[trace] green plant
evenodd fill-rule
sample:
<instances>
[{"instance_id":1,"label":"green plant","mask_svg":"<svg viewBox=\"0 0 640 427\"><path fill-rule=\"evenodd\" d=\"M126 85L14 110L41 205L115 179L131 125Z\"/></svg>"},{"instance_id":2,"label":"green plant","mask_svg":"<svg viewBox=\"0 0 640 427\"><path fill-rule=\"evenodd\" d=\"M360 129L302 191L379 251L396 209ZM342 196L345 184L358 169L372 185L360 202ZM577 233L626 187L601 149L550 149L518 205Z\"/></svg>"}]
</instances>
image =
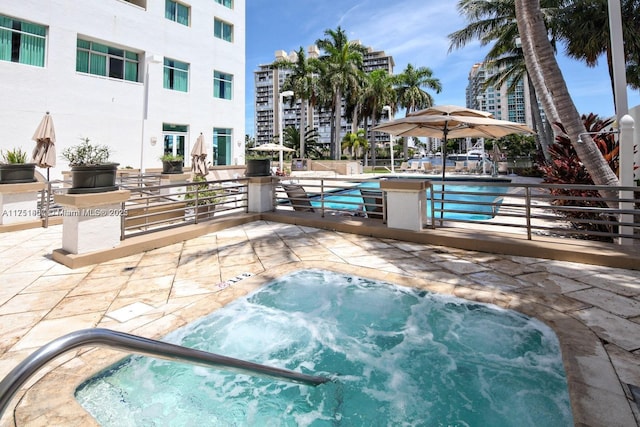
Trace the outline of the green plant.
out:
<instances>
[{"instance_id":1,"label":"green plant","mask_svg":"<svg viewBox=\"0 0 640 427\"><path fill-rule=\"evenodd\" d=\"M161 156L160 160L164 162L172 162L183 161L183 156L179 155L167 154L163 154L165 155Z\"/></svg>"},{"instance_id":2,"label":"green plant","mask_svg":"<svg viewBox=\"0 0 640 427\"><path fill-rule=\"evenodd\" d=\"M612 226L602 223L603 220L610 221L616 220L612 216L596 212L592 213L583 209L577 212L561 208L574 206L606 209L607 205L601 198L598 190L582 189L569 189L558 187L549 190L551 194L559 198L552 201L553 205L562 207L555 212L565 217L576 229L609 233L615 232ZM580 160L561 123L555 125L562 131L556 138L554 143L549 147L550 161L539 166L543 173L545 183L560 184L595 185L589 173ZM609 130L614 118L601 119L595 114L581 116L587 131L592 133L601 132L603 133L593 135L594 141L612 169L617 170L619 164L618 147L613 134ZM599 239L609 241L610 237ZM588 237L584 238L597 239L593 236Z\"/></svg>"},{"instance_id":3,"label":"green plant","mask_svg":"<svg viewBox=\"0 0 640 427\"><path fill-rule=\"evenodd\" d=\"M14 149L1 152L2 162L8 164L25 164L27 161L27 153L19 148L14 148Z\"/></svg>"},{"instance_id":4,"label":"green plant","mask_svg":"<svg viewBox=\"0 0 640 427\"><path fill-rule=\"evenodd\" d=\"M210 205L214 205L220 202L224 190L217 188L217 189L211 186L204 177L196 176L193 180L194 185L189 185L187 188L187 192L184 198L188 206L192 207Z\"/></svg>"},{"instance_id":5,"label":"green plant","mask_svg":"<svg viewBox=\"0 0 640 427\"><path fill-rule=\"evenodd\" d=\"M70 166L88 166L99 165L109 163L109 158L111 154L111 150L107 145L97 144L92 144L88 138L83 138L81 143L64 149L61 156L68 161Z\"/></svg>"}]
</instances>

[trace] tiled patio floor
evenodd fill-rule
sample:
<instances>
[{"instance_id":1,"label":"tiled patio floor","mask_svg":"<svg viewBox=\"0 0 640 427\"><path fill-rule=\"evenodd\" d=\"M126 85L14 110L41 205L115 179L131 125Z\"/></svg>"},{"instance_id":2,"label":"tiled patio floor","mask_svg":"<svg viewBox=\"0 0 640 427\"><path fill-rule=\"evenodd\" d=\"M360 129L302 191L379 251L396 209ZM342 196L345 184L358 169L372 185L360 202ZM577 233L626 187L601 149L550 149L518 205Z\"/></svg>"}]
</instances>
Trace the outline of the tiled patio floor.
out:
<instances>
[{"instance_id":1,"label":"tiled patio floor","mask_svg":"<svg viewBox=\"0 0 640 427\"><path fill-rule=\"evenodd\" d=\"M51 340L78 329L102 327L158 338L281 275L300 268L325 268L500 305L539 318L554 328L560 339L571 392L575 424L599 426L629 426L638 424L640 413L625 384L640 386L640 271L616 269L542 259L497 255L362 236L277 223L258 221L141 254L79 269L71 270L51 260L50 253L61 246L62 226L0 234L0 378L28 355ZM31 382L28 393L20 392L1 420L2 425L52 426L83 425L93 422L73 401L73 388L99 367L124 355L102 349L81 349L58 359L47 368L50 373ZM223 282L244 273L252 273L250 277L225 288Z\"/></svg>"}]
</instances>

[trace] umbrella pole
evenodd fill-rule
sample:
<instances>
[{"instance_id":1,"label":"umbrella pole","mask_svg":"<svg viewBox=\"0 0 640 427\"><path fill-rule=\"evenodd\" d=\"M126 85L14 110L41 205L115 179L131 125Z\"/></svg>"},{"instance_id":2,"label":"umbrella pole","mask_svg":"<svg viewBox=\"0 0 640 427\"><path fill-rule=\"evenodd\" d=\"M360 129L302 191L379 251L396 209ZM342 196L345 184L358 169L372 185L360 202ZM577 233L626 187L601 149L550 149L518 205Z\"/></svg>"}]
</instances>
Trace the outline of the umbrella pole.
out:
<instances>
[{"instance_id":1,"label":"umbrella pole","mask_svg":"<svg viewBox=\"0 0 640 427\"><path fill-rule=\"evenodd\" d=\"M442 172L441 205L440 216L441 220L443 219L444 209L444 201L445 183L446 161L446 148L448 132L448 122L445 122L443 133L444 139L443 137L442 154Z\"/></svg>"}]
</instances>

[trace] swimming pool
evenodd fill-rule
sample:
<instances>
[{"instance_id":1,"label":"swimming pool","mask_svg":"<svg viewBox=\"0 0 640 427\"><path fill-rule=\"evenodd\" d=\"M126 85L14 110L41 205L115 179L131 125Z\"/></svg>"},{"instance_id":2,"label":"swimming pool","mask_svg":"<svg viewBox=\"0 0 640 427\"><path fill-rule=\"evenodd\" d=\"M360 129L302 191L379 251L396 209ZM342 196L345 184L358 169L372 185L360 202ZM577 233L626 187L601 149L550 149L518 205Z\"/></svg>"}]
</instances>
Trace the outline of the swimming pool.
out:
<instances>
[{"instance_id":1,"label":"swimming pool","mask_svg":"<svg viewBox=\"0 0 640 427\"><path fill-rule=\"evenodd\" d=\"M445 219L468 220L485 220L493 218L499 211L503 196L508 190L508 186L476 185L461 184L458 180L445 181L444 203L441 199L443 185L433 184L434 201L433 208L435 217ZM332 194L325 195L324 201L324 209L341 210L356 210L365 203L359 189L380 189L380 182L370 181L361 183L352 189L342 190ZM323 204L319 196L311 198L311 205L318 210ZM426 216L431 217L432 205L428 202L426 208ZM431 197L431 190L427 188L426 192L427 202Z\"/></svg>"},{"instance_id":2,"label":"swimming pool","mask_svg":"<svg viewBox=\"0 0 640 427\"><path fill-rule=\"evenodd\" d=\"M282 277L257 291L168 336L166 341L307 373L335 375L335 381L314 388L139 357L128 358L81 385L75 394L80 403L104 426L143 425L259 425L306 426L437 425L548 426L573 424L557 337L543 324L513 311L379 282L320 270L304 270Z\"/></svg>"}]
</instances>

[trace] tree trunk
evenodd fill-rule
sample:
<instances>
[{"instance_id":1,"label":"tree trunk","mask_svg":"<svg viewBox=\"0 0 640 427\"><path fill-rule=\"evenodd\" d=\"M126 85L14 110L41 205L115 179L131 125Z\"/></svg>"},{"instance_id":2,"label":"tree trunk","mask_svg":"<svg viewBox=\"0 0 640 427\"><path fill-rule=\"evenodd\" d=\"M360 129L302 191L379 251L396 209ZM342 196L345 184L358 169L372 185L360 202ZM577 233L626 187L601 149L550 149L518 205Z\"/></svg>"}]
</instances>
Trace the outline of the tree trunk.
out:
<instances>
[{"instance_id":1,"label":"tree trunk","mask_svg":"<svg viewBox=\"0 0 640 427\"><path fill-rule=\"evenodd\" d=\"M619 185L618 179L589 135L583 135L586 131L584 124L571 98L553 52L551 45L547 37L547 31L540 9L540 0L515 0L517 24L522 43L526 66L537 94L543 106L548 121L552 123L562 123L579 157L596 185ZM611 196L616 192L606 192L611 194L602 194L606 197ZM618 204L609 202L610 207ZM582 139L582 143L577 143L578 139Z\"/></svg>"},{"instance_id":2,"label":"tree trunk","mask_svg":"<svg viewBox=\"0 0 640 427\"><path fill-rule=\"evenodd\" d=\"M333 147L333 160L340 160L341 156L341 143L340 136L341 130L342 108L342 95L339 87L334 94L334 131L332 147Z\"/></svg>"},{"instance_id":3,"label":"tree trunk","mask_svg":"<svg viewBox=\"0 0 640 427\"><path fill-rule=\"evenodd\" d=\"M306 128L306 119L307 105L308 101L303 99L301 102L300 131L299 129L300 139L299 144L300 148L300 152L299 154L300 158L305 158L305 150Z\"/></svg>"},{"instance_id":4,"label":"tree trunk","mask_svg":"<svg viewBox=\"0 0 640 427\"><path fill-rule=\"evenodd\" d=\"M553 141L553 136L548 132L548 128L545 126L541 116L537 96L532 82L527 72L527 80L530 99L530 107L532 111L532 116L534 120L534 129L536 132L536 138L546 161L550 161L549 147Z\"/></svg>"}]
</instances>

